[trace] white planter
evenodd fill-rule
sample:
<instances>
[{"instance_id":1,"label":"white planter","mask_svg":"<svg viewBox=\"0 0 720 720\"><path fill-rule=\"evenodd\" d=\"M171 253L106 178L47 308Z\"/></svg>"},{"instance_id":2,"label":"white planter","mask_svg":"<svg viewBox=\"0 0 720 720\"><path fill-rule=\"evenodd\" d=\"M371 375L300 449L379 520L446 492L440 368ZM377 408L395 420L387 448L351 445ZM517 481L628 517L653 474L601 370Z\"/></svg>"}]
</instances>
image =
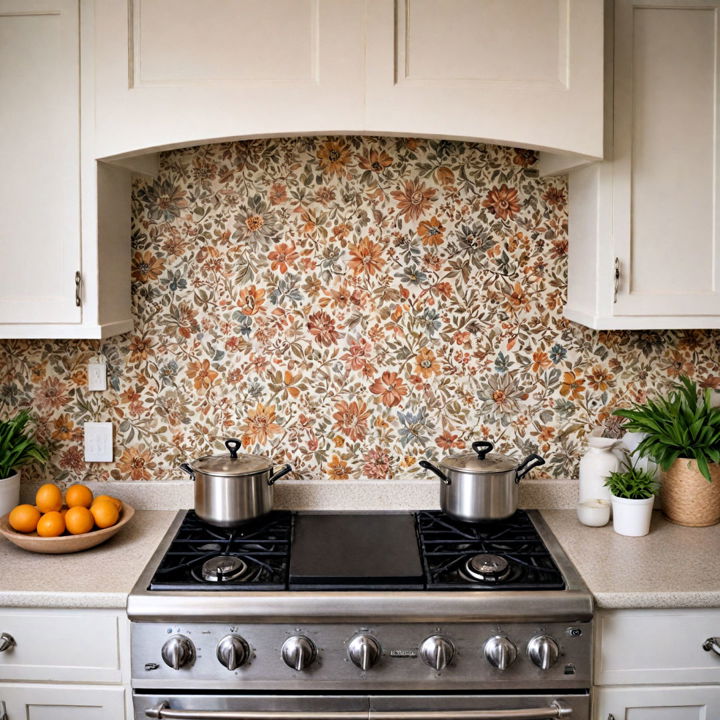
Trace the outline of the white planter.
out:
<instances>
[{"instance_id":1,"label":"white planter","mask_svg":"<svg viewBox=\"0 0 720 720\"><path fill-rule=\"evenodd\" d=\"M628 499L612 496L611 500L613 512L613 527L616 533L627 536L643 536L648 534L651 521L654 502L654 497L643 499Z\"/></svg>"},{"instance_id":2,"label":"white planter","mask_svg":"<svg viewBox=\"0 0 720 720\"><path fill-rule=\"evenodd\" d=\"M19 502L20 476L20 472L16 472L7 478L0 479L0 517L10 512Z\"/></svg>"}]
</instances>

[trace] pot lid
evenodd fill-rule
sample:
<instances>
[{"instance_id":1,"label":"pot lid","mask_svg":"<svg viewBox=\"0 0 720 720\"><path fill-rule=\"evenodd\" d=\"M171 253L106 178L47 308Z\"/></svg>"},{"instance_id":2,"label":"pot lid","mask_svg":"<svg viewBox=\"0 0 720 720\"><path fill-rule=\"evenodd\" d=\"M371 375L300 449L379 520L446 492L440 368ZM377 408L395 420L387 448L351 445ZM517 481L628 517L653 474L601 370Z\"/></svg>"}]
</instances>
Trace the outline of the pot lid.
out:
<instances>
[{"instance_id":1,"label":"pot lid","mask_svg":"<svg viewBox=\"0 0 720 720\"><path fill-rule=\"evenodd\" d=\"M449 470L464 472L489 474L506 472L517 469L519 463L514 459L504 455L490 452L493 448L493 444L486 441L479 441L472 444L473 452L447 456L439 464Z\"/></svg>"},{"instance_id":2,"label":"pot lid","mask_svg":"<svg viewBox=\"0 0 720 720\"><path fill-rule=\"evenodd\" d=\"M238 450L242 445L241 441L234 439L227 439L225 444L229 451L229 455L225 454L221 455L204 456L189 463L190 467L194 471L212 475L225 476L246 476L271 470L273 466L272 460L264 456L248 454L238 454Z\"/></svg>"}]
</instances>

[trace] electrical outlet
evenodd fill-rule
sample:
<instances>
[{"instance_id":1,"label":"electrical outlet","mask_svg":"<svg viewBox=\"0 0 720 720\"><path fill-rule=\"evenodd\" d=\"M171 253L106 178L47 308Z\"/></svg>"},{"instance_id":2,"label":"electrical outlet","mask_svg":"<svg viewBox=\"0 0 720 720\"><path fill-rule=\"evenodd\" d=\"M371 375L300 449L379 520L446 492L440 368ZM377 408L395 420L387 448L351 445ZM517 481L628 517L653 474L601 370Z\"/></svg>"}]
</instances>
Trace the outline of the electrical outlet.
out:
<instances>
[{"instance_id":1,"label":"electrical outlet","mask_svg":"<svg viewBox=\"0 0 720 720\"><path fill-rule=\"evenodd\" d=\"M113 462L113 425L109 422L86 422L84 425L84 458L86 462Z\"/></svg>"},{"instance_id":2,"label":"electrical outlet","mask_svg":"<svg viewBox=\"0 0 720 720\"><path fill-rule=\"evenodd\" d=\"M103 391L107 389L107 377L106 362L96 361L97 360L88 362L87 376L88 378L88 391Z\"/></svg>"}]
</instances>

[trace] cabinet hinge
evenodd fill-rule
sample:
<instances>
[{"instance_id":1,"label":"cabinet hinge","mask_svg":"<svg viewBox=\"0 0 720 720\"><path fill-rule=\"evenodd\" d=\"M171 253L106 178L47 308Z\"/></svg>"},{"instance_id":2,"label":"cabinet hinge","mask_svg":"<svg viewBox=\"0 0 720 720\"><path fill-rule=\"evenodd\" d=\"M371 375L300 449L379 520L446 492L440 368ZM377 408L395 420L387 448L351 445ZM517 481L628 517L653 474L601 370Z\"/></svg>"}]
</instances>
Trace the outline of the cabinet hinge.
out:
<instances>
[{"instance_id":1,"label":"cabinet hinge","mask_svg":"<svg viewBox=\"0 0 720 720\"><path fill-rule=\"evenodd\" d=\"M616 256L614 263L614 298L612 302L617 303L617 299L620 286L621 273L620 268L620 260Z\"/></svg>"},{"instance_id":2,"label":"cabinet hinge","mask_svg":"<svg viewBox=\"0 0 720 720\"><path fill-rule=\"evenodd\" d=\"M75 276L75 305L80 308L82 303L81 294L81 275L80 271L76 271Z\"/></svg>"}]
</instances>

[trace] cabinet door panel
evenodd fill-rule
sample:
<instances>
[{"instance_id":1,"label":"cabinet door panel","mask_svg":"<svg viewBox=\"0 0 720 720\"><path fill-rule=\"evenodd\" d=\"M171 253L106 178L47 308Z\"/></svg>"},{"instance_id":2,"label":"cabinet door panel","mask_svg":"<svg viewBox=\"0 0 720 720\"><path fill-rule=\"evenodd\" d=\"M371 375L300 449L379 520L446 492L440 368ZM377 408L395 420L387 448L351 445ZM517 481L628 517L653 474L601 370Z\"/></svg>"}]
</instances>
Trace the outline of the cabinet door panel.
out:
<instances>
[{"instance_id":1,"label":"cabinet door panel","mask_svg":"<svg viewBox=\"0 0 720 720\"><path fill-rule=\"evenodd\" d=\"M364 0L207 0L107 0L95 4L96 131L94 141L94 157L104 158L144 149L196 144L232 138L362 131L363 112L363 27L365 11Z\"/></svg>"},{"instance_id":2,"label":"cabinet door panel","mask_svg":"<svg viewBox=\"0 0 720 720\"><path fill-rule=\"evenodd\" d=\"M42 681L98 683L120 682L122 678L120 662L121 630L121 617L117 612L100 610L44 610L8 609L0 611L0 631L10 634L16 642L14 647L0 655L0 681Z\"/></svg>"},{"instance_id":3,"label":"cabinet door panel","mask_svg":"<svg viewBox=\"0 0 720 720\"><path fill-rule=\"evenodd\" d=\"M0 287L0 323L76 323L81 321L81 310L75 305L74 275L80 268L79 61L79 12L77 0L0 0L0 177L0 269L12 268L11 272L3 272Z\"/></svg>"},{"instance_id":4,"label":"cabinet door panel","mask_svg":"<svg viewBox=\"0 0 720 720\"><path fill-rule=\"evenodd\" d=\"M82 686L61 686L24 684L0 685L0 700L5 701L9 720L125 720L125 690L121 687L90 688Z\"/></svg>"},{"instance_id":5,"label":"cabinet door panel","mask_svg":"<svg viewBox=\"0 0 720 720\"><path fill-rule=\"evenodd\" d=\"M720 189L716 182L720 167L719 122L715 104L720 85L718 54L720 49L719 2L688 2L678 1L660 4L643 0L624 0L617 4L615 72L615 142L616 182L614 192L614 233L622 278L615 308L616 315L718 315L720 311Z\"/></svg>"},{"instance_id":6,"label":"cabinet door panel","mask_svg":"<svg viewBox=\"0 0 720 720\"><path fill-rule=\"evenodd\" d=\"M366 79L367 92L366 129L372 132L447 136L559 149L601 158L603 151L603 3L594 0L456 0L368 0Z\"/></svg>"},{"instance_id":7,"label":"cabinet door panel","mask_svg":"<svg viewBox=\"0 0 720 720\"><path fill-rule=\"evenodd\" d=\"M612 717L616 720L714 720L720 716L720 688L715 686L665 687L630 687L598 688L595 692L593 718L597 720L607 720Z\"/></svg>"},{"instance_id":8,"label":"cabinet door panel","mask_svg":"<svg viewBox=\"0 0 720 720\"><path fill-rule=\"evenodd\" d=\"M720 657L703 649L704 641L709 637L720 635L720 609L693 608L689 609L653 609L601 611L597 616L594 673L594 681L596 685L643 684L711 683L720 684Z\"/></svg>"}]
</instances>

